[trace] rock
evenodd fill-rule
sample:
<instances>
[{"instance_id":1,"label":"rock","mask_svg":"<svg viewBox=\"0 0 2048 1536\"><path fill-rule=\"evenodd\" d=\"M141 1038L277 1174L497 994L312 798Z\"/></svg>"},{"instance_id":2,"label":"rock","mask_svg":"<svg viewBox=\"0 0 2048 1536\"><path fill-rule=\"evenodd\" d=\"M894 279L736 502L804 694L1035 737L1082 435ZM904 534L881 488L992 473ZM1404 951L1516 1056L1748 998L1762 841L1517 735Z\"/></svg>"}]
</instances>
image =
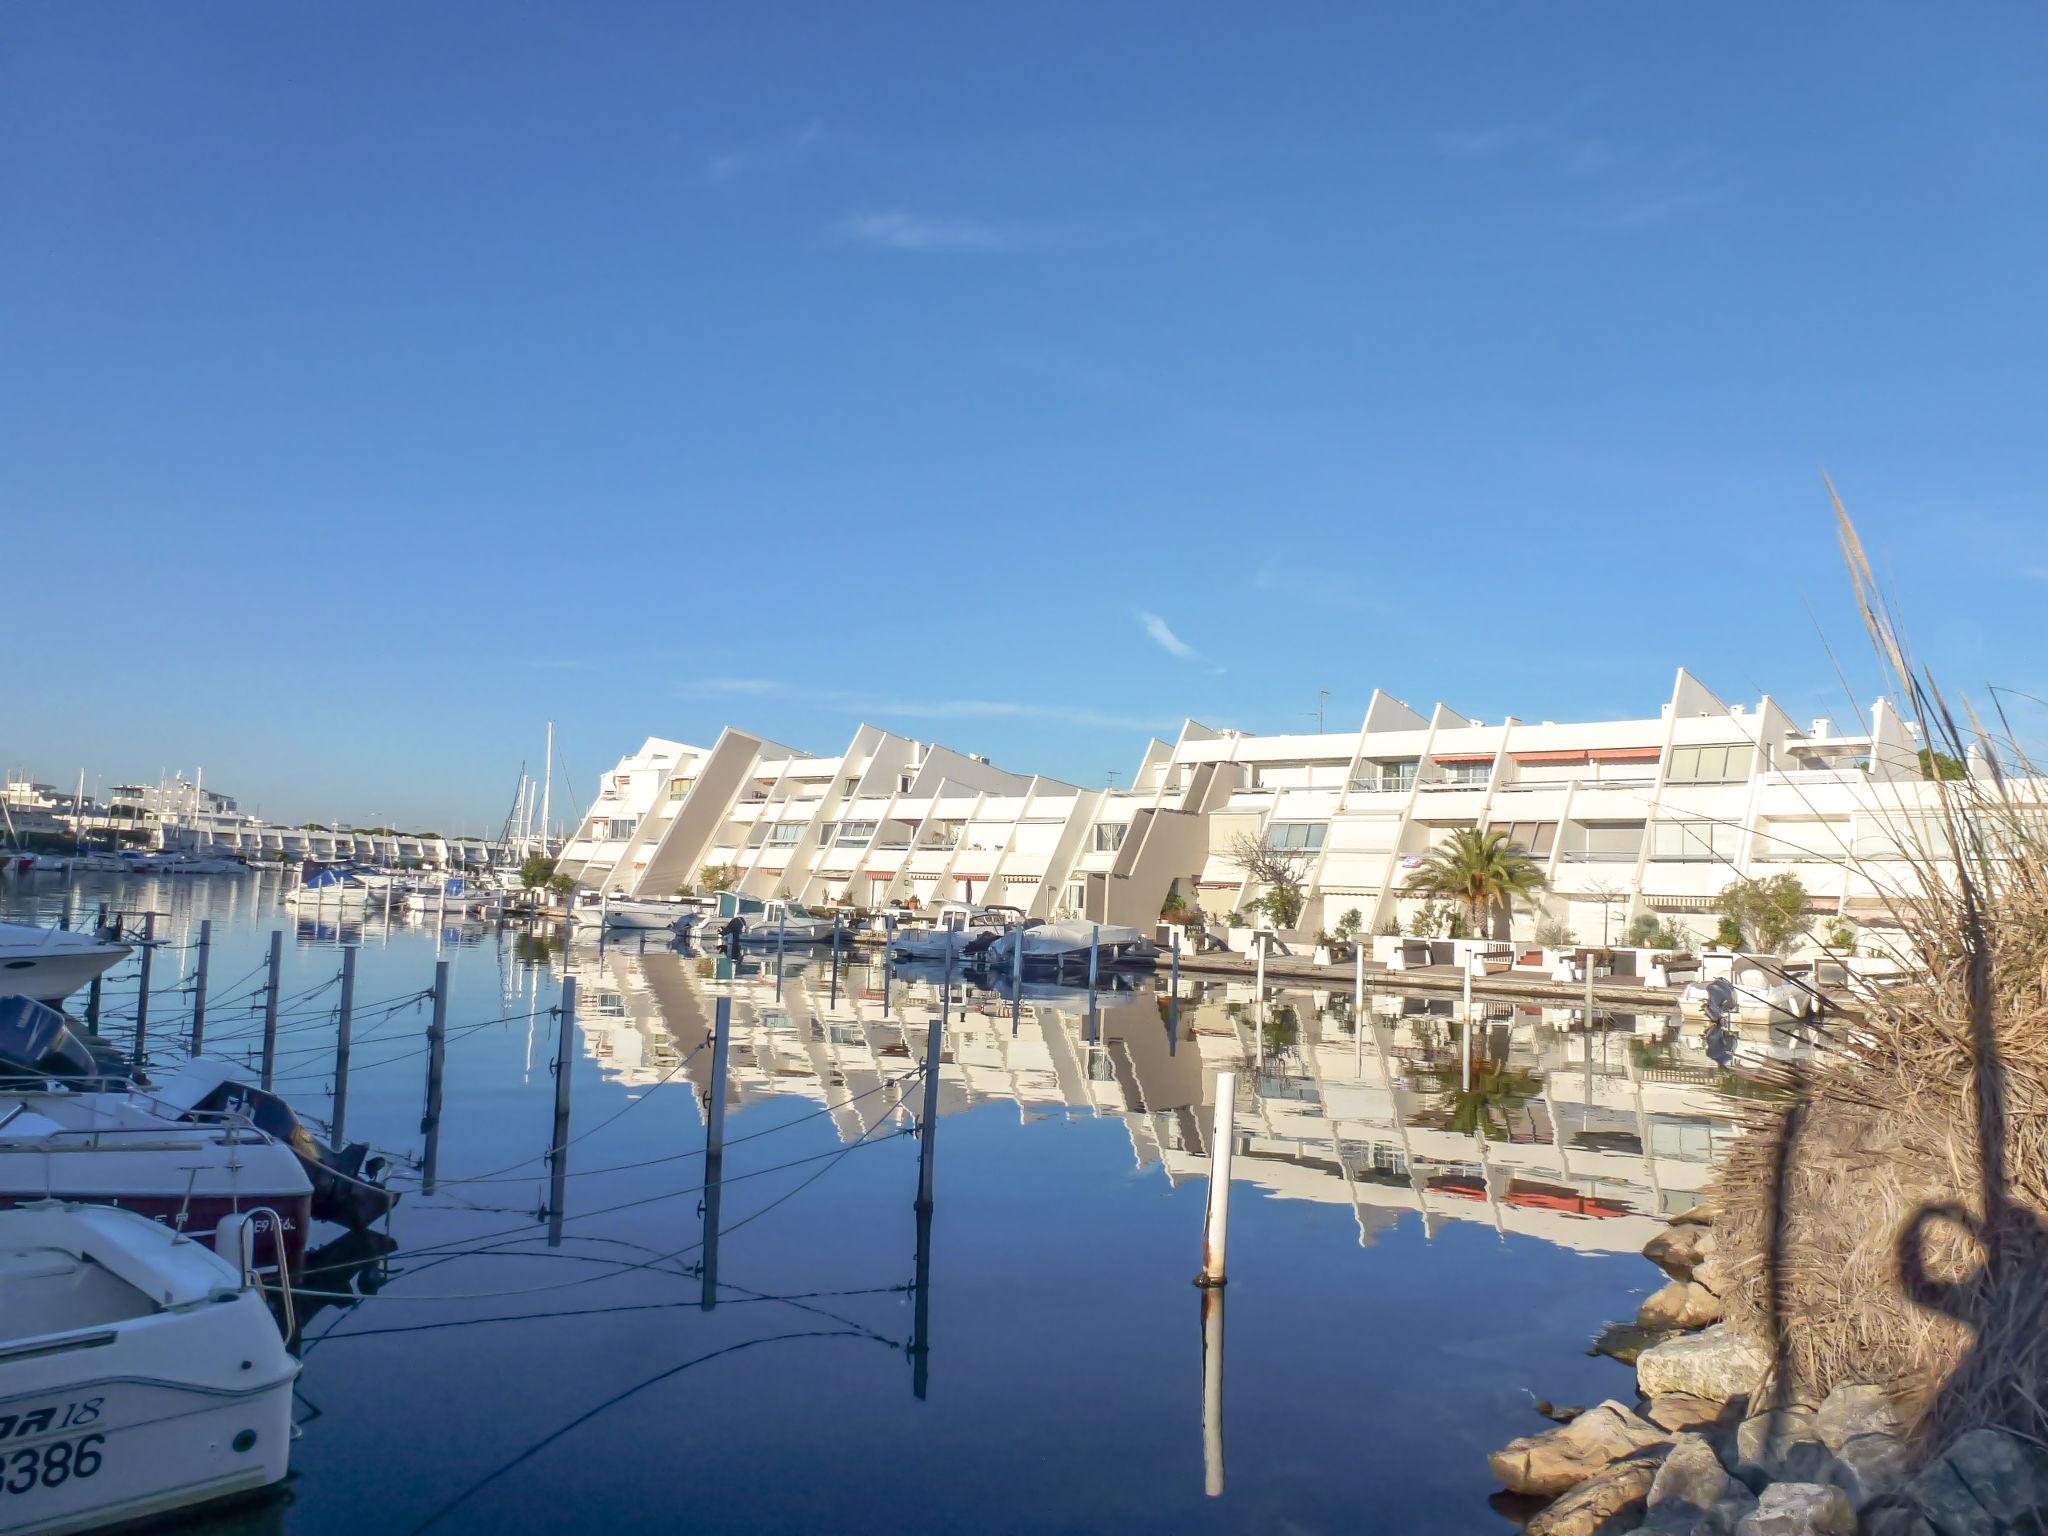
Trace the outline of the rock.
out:
<instances>
[{"instance_id":1,"label":"rock","mask_svg":"<svg viewBox=\"0 0 2048 1536\"><path fill-rule=\"evenodd\" d=\"M1838 1450L1851 1438L1867 1434L1894 1436L1903 1432L1904 1422L1882 1387L1870 1385L1842 1384L1830 1391L1818 1409L1815 1426L1819 1438L1832 1450Z\"/></svg>"},{"instance_id":2,"label":"rock","mask_svg":"<svg viewBox=\"0 0 2048 1536\"><path fill-rule=\"evenodd\" d=\"M1637 1317L1638 1326L1647 1329L1697 1329L1723 1320L1724 1309L1720 1298L1700 1284L1688 1280L1674 1279L1649 1296L1641 1305Z\"/></svg>"},{"instance_id":3,"label":"rock","mask_svg":"<svg viewBox=\"0 0 2048 1536\"><path fill-rule=\"evenodd\" d=\"M1737 1536L1856 1536L1856 1516L1845 1493L1835 1486L1802 1482L1778 1482L1764 1489L1756 1510L1745 1516L1736 1527Z\"/></svg>"},{"instance_id":4,"label":"rock","mask_svg":"<svg viewBox=\"0 0 2048 1536\"><path fill-rule=\"evenodd\" d=\"M1718 1213L1717 1209L1711 1202L1703 1201L1672 1217L1667 1221L1667 1226L1674 1227L1689 1225L1711 1227L1717 1219Z\"/></svg>"},{"instance_id":5,"label":"rock","mask_svg":"<svg viewBox=\"0 0 2048 1536\"><path fill-rule=\"evenodd\" d=\"M1747 1399L1726 1403L1680 1394L1666 1394L1649 1399L1639 1412L1651 1422L1673 1433L1711 1428L1731 1427L1743 1417L1741 1410Z\"/></svg>"},{"instance_id":6,"label":"rock","mask_svg":"<svg viewBox=\"0 0 2048 1536\"><path fill-rule=\"evenodd\" d=\"M1532 1407L1541 1416L1561 1424L1567 1424L1587 1411L1583 1405L1565 1406L1558 1405L1545 1398L1534 1399Z\"/></svg>"},{"instance_id":7,"label":"rock","mask_svg":"<svg viewBox=\"0 0 2048 1536\"><path fill-rule=\"evenodd\" d=\"M1834 1456L1819 1438L1814 1425L1814 1413L1801 1407L1765 1411L1745 1419L1737 1428L1731 1452L1730 1469L1753 1489L1761 1490L1768 1482L1834 1482Z\"/></svg>"},{"instance_id":8,"label":"rock","mask_svg":"<svg viewBox=\"0 0 2048 1536\"><path fill-rule=\"evenodd\" d=\"M1646 1329L1633 1323L1614 1322L1607 1325L1589 1348L1588 1354L1608 1356L1625 1364L1635 1364L1644 1351L1678 1335L1674 1330Z\"/></svg>"},{"instance_id":9,"label":"rock","mask_svg":"<svg viewBox=\"0 0 2048 1536\"><path fill-rule=\"evenodd\" d=\"M1668 1227L1654 1236L1644 1247L1643 1255L1673 1277L1680 1280L1691 1280L1698 1265L1715 1251L1715 1235L1710 1227L1692 1224Z\"/></svg>"},{"instance_id":10,"label":"rock","mask_svg":"<svg viewBox=\"0 0 2048 1536\"><path fill-rule=\"evenodd\" d=\"M1488 1457L1489 1467L1504 1488L1516 1493L1539 1496L1558 1495L1593 1476L1612 1463L1649 1448L1668 1444L1669 1435L1617 1402L1607 1401L1580 1415L1569 1424L1536 1435L1518 1438Z\"/></svg>"},{"instance_id":11,"label":"rock","mask_svg":"<svg viewBox=\"0 0 2048 1536\"><path fill-rule=\"evenodd\" d=\"M2048 1528L2048 1451L1999 1430L1985 1428L1963 1433L1907 1487L1907 1498L1938 1536L1980 1536L1984 1533L2035 1532Z\"/></svg>"},{"instance_id":12,"label":"rock","mask_svg":"<svg viewBox=\"0 0 2048 1536\"><path fill-rule=\"evenodd\" d=\"M1524 1529L1524 1536L1608 1536L1612 1533L1633 1531L1640 1523L1661 1459L1661 1451L1652 1451L1617 1462L1583 1482L1531 1517Z\"/></svg>"},{"instance_id":13,"label":"rock","mask_svg":"<svg viewBox=\"0 0 2048 1536\"><path fill-rule=\"evenodd\" d=\"M1749 1394L1769 1365L1769 1353L1753 1340L1722 1323L1699 1332L1668 1339L1642 1352L1637 1360L1639 1391L1649 1397L1675 1393L1713 1400L1726 1400Z\"/></svg>"},{"instance_id":14,"label":"rock","mask_svg":"<svg viewBox=\"0 0 2048 1536\"><path fill-rule=\"evenodd\" d=\"M1898 1491L1908 1483L1912 1470L1911 1455L1905 1443L1893 1435L1881 1433L1867 1433L1852 1436L1833 1450L1835 1463L1830 1480L1843 1489L1859 1513L1876 1501Z\"/></svg>"},{"instance_id":15,"label":"rock","mask_svg":"<svg viewBox=\"0 0 2048 1536\"><path fill-rule=\"evenodd\" d=\"M1866 1536L1937 1536L1933 1528L1915 1507L1907 1502L1870 1511L1863 1519L1862 1523Z\"/></svg>"},{"instance_id":16,"label":"rock","mask_svg":"<svg viewBox=\"0 0 2048 1536\"><path fill-rule=\"evenodd\" d=\"M1661 1464L1647 1497L1647 1513L1639 1532L1654 1536L1730 1536L1740 1519L1756 1507L1756 1498L1747 1487L1728 1476L1710 1444L1700 1435L1681 1435Z\"/></svg>"},{"instance_id":17,"label":"rock","mask_svg":"<svg viewBox=\"0 0 2048 1536\"><path fill-rule=\"evenodd\" d=\"M1701 1260L1690 1277L1694 1282L1718 1297L1727 1298L1732 1294L1733 1276L1729 1273L1725 1258L1719 1254L1712 1254Z\"/></svg>"}]
</instances>

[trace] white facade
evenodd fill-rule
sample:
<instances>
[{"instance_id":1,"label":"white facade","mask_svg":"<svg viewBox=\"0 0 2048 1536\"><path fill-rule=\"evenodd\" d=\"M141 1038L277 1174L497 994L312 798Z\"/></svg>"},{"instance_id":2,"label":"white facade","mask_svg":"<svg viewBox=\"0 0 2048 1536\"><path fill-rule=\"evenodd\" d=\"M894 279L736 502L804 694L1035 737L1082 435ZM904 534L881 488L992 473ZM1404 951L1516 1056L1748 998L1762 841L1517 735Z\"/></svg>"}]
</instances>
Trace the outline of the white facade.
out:
<instances>
[{"instance_id":1,"label":"white facade","mask_svg":"<svg viewBox=\"0 0 2048 1536\"><path fill-rule=\"evenodd\" d=\"M1150 742L1128 790L1094 790L999 770L983 760L863 725L840 756L814 758L733 730L650 789L649 744L614 769L631 837L596 839L588 823L569 850L578 880L631 894L664 894L693 885L707 866L731 866L744 892L870 906L903 899L1000 902L1038 916L1149 924L1173 890L1219 921L1260 894L1230 854L1242 835L1300 852L1308 869L1304 932L1331 927L1355 909L1367 931L1408 923L1423 900L1405 885L1426 854L1458 828L1502 829L1541 865L1550 887L1539 911L1517 914L1514 937L1529 938L1541 916L1570 929L1581 943L1617 941L1635 916L1656 913L1700 942L1711 938L1718 893L1735 877L1795 873L1819 912L1879 925L1911 870L1892 854L1903 840L1939 854L1934 785L1921 776L1918 738L1884 702L1874 707L1866 730L1845 735L1824 719L1801 726L1767 696L1753 707L1726 704L1682 669L1658 710L1632 719L1584 722L1474 721L1439 703L1427 714L1376 691L1357 731L1265 737L1186 723L1175 742Z\"/></svg>"}]
</instances>

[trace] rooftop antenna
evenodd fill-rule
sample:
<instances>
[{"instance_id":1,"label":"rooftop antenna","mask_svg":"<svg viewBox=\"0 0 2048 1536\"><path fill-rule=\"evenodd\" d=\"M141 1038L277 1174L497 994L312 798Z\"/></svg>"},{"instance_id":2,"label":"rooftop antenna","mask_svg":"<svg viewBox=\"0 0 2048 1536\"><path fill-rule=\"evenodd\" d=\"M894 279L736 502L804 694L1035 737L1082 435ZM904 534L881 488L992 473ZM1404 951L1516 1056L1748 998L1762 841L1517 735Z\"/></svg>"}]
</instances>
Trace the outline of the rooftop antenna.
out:
<instances>
[{"instance_id":1,"label":"rooftop antenna","mask_svg":"<svg viewBox=\"0 0 2048 1536\"><path fill-rule=\"evenodd\" d=\"M1330 690L1320 687L1317 691L1318 697L1318 703L1314 713L1317 723L1317 734L1325 734L1325 703L1330 695ZM1309 712L1301 712L1306 716Z\"/></svg>"}]
</instances>

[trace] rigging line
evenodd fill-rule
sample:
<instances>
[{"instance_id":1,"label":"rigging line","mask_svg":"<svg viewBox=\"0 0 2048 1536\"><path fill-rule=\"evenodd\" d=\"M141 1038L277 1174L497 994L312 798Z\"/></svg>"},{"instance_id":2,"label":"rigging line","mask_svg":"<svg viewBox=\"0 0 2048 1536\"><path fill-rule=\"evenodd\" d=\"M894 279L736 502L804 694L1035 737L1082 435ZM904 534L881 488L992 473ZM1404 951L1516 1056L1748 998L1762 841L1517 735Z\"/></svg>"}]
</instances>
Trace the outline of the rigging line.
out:
<instances>
[{"instance_id":1,"label":"rigging line","mask_svg":"<svg viewBox=\"0 0 2048 1536\"><path fill-rule=\"evenodd\" d=\"M921 1068L897 1077L885 1079L869 1089L818 1109L740 1137L728 1139L723 1145L727 1149L804 1124L821 1116L831 1115L868 1097L917 1080L923 1072ZM582 1177L625 1171L704 1156L705 1148L694 1149L626 1163L583 1169L568 1169L567 1177ZM497 1174L450 1180L436 1179L437 1188L484 1183L524 1183L536 1175L501 1177L509 1168ZM523 1167L551 1154L544 1152L509 1166L513 1168ZM627 1111L623 1110L583 1135L593 1134ZM562 1145L566 1148L582 1138L578 1137ZM658 1087L667 1081L666 1077L653 1086ZM627 1107L644 1101L644 1096ZM688 1061L687 1056L677 1070Z\"/></svg>"},{"instance_id":2,"label":"rigging line","mask_svg":"<svg viewBox=\"0 0 2048 1536\"><path fill-rule=\"evenodd\" d=\"M407 1536L420 1536L476 1493L592 1419L638 1394L691 1368L728 1355L772 1343L818 1338L865 1337L855 1330L800 1330L737 1342L689 1359L646 1379L604 1401L555 1430L462 1491L409 1531ZM892 1349L903 1347L893 1341L886 1341Z\"/></svg>"},{"instance_id":3,"label":"rigging line","mask_svg":"<svg viewBox=\"0 0 2048 1536\"><path fill-rule=\"evenodd\" d=\"M356 1330L329 1327L315 1342L410 1334L501 1323L575 1318L647 1311L702 1308L701 1300L691 1299L496 1315ZM795 1304L811 1299L904 1293L915 1288L907 1283L884 1286L788 1294L750 1293L728 1305L770 1303ZM295 1288L296 1294L326 1297L345 1295L358 1301L372 1298L354 1293L309 1292ZM849 1321L847 1326L884 1342L894 1342ZM720 1289L748 1289L719 1281Z\"/></svg>"}]
</instances>

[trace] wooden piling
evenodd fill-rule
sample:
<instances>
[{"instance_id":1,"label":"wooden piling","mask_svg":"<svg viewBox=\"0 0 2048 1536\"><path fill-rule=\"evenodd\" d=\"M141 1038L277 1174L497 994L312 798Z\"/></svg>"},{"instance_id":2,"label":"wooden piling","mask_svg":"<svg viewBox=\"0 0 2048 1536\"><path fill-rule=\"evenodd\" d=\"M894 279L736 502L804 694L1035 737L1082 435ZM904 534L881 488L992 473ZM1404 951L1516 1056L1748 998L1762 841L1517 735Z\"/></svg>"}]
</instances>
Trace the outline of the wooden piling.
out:
<instances>
[{"instance_id":1,"label":"wooden piling","mask_svg":"<svg viewBox=\"0 0 2048 1536\"><path fill-rule=\"evenodd\" d=\"M343 947L336 1044L332 1128L333 1143L338 1149L346 1144L345 1127L350 1060L357 946Z\"/></svg>"},{"instance_id":2,"label":"wooden piling","mask_svg":"<svg viewBox=\"0 0 2048 1536\"><path fill-rule=\"evenodd\" d=\"M283 931L278 929L272 932L268 955L268 975L265 993L261 1056L260 1087L266 1091L271 1089L274 1073L279 1004Z\"/></svg>"},{"instance_id":3,"label":"wooden piling","mask_svg":"<svg viewBox=\"0 0 2048 1536\"><path fill-rule=\"evenodd\" d=\"M212 919L202 919L200 925L194 981L194 995L189 1048L191 1056L196 1057L202 1053L209 978L212 931Z\"/></svg>"},{"instance_id":4,"label":"wooden piling","mask_svg":"<svg viewBox=\"0 0 2048 1536\"><path fill-rule=\"evenodd\" d=\"M554 1093L553 1126L548 1156L550 1179L548 1245L557 1248L561 1243L565 1208L574 1038L576 1026L576 978L565 975L561 983Z\"/></svg>"}]
</instances>

